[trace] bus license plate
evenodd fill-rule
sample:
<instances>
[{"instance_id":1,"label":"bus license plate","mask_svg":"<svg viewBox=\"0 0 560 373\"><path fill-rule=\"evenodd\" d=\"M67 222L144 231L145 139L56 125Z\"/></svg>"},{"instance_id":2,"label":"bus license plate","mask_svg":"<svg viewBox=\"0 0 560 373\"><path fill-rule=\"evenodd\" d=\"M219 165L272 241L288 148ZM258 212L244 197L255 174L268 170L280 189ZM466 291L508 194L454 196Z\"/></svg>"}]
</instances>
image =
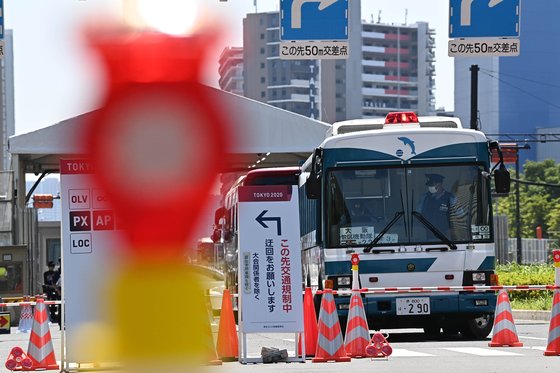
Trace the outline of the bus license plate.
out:
<instances>
[{"instance_id":1,"label":"bus license plate","mask_svg":"<svg viewBox=\"0 0 560 373\"><path fill-rule=\"evenodd\" d=\"M396 311L397 315L425 315L430 314L430 302L428 297L417 297L413 298L396 298Z\"/></svg>"}]
</instances>

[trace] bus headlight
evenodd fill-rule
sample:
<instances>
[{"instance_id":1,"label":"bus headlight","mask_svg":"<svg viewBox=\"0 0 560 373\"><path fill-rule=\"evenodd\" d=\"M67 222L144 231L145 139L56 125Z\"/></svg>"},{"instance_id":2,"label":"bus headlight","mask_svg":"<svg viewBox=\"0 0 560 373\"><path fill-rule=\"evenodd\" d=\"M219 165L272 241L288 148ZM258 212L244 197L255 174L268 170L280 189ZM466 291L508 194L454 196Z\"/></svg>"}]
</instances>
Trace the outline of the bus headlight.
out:
<instances>
[{"instance_id":1,"label":"bus headlight","mask_svg":"<svg viewBox=\"0 0 560 373\"><path fill-rule=\"evenodd\" d=\"M475 299L475 306L488 306L488 300L486 299Z\"/></svg>"},{"instance_id":2,"label":"bus headlight","mask_svg":"<svg viewBox=\"0 0 560 373\"><path fill-rule=\"evenodd\" d=\"M473 283L485 283L486 280L484 272L474 272L473 271L472 276Z\"/></svg>"},{"instance_id":3,"label":"bus headlight","mask_svg":"<svg viewBox=\"0 0 560 373\"><path fill-rule=\"evenodd\" d=\"M351 284L351 277L349 276L342 276L337 278L337 284L339 288L342 286L350 286Z\"/></svg>"}]
</instances>

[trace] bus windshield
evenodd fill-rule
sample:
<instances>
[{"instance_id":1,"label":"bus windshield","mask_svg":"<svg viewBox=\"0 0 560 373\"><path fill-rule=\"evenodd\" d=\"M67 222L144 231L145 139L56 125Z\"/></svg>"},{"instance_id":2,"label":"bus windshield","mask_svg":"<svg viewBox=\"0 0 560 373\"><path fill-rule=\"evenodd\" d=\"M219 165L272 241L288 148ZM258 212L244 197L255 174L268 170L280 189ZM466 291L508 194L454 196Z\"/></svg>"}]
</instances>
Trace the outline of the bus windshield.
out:
<instances>
[{"instance_id":1,"label":"bus windshield","mask_svg":"<svg viewBox=\"0 0 560 373\"><path fill-rule=\"evenodd\" d=\"M475 164L431 165L409 165L402 167L332 169L327 174L326 202L327 206L327 247L378 246L391 246L425 244L443 244L456 249L455 243L480 242L491 242L491 225L489 185L487 177L483 176L483 167Z\"/></svg>"}]
</instances>

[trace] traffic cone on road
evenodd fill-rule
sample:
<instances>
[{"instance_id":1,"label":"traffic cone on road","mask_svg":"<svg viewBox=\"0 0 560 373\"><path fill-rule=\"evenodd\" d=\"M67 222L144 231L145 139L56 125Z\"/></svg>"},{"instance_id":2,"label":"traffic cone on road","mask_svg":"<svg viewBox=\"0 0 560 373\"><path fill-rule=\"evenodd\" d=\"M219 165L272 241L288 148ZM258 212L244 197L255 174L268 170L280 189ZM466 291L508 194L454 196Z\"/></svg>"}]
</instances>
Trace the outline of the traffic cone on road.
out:
<instances>
[{"instance_id":1,"label":"traffic cone on road","mask_svg":"<svg viewBox=\"0 0 560 373\"><path fill-rule=\"evenodd\" d=\"M219 324L217 343L217 351L218 357L222 360L227 360L234 361L238 356L238 338L230 293L228 289L225 289L223 293Z\"/></svg>"},{"instance_id":2,"label":"traffic cone on road","mask_svg":"<svg viewBox=\"0 0 560 373\"><path fill-rule=\"evenodd\" d=\"M18 327L18 332L28 333L31 330L33 322L33 316L32 309L30 304L23 304L21 310L20 317ZM30 302L30 297L28 296L24 296L23 302Z\"/></svg>"},{"instance_id":3,"label":"traffic cone on road","mask_svg":"<svg viewBox=\"0 0 560 373\"><path fill-rule=\"evenodd\" d=\"M345 341L345 349L348 356L353 357L366 357L365 349L369 343L369 329L363 303L360 292L357 290L353 290L351 298L346 330Z\"/></svg>"},{"instance_id":4,"label":"traffic cone on road","mask_svg":"<svg viewBox=\"0 0 560 373\"><path fill-rule=\"evenodd\" d=\"M31 360L33 364L32 370L54 370L59 368L55 358L54 348L53 348L49 326L49 320L47 310L42 297L37 296L32 328L29 342L27 355Z\"/></svg>"},{"instance_id":5,"label":"traffic cone on road","mask_svg":"<svg viewBox=\"0 0 560 373\"><path fill-rule=\"evenodd\" d=\"M304 328L305 350L306 356L311 357L315 355L315 350L316 350L318 334L317 319L311 288L305 288L304 299ZM298 345L298 356L301 356L302 352L302 343L301 336L300 334Z\"/></svg>"},{"instance_id":6,"label":"traffic cone on road","mask_svg":"<svg viewBox=\"0 0 560 373\"><path fill-rule=\"evenodd\" d=\"M323 294L321 304L318 325L318 340L315 355L311 362L326 362L330 361L343 362L348 362L352 359L346 355L338 316L332 290L326 289Z\"/></svg>"},{"instance_id":7,"label":"traffic cone on road","mask_svg":"<svg viewBox=\"0 0 560 373\"><path fill-rule=\"evenodd\" d=\"M554 293L551 315L549 330L548 340L546 349L544 352L544 356L556 356L560 355L560 290L555 290Z\"/></svg>"},{"instance_id":8,"label":"traffic cone on road","mask_svg":"<svg viewBox=\"0 0 560 373\"><path fill-rule=\"evenodd\" d=\"M495 317L493 329L493 334L491 342L489 343L489 347L502 347L506 346L515 347L522 347L523 343L519 341L511 310L511 307L508 295L506 290L500 290L498 296L495 314Z\"/></svg>"}]
</instances>

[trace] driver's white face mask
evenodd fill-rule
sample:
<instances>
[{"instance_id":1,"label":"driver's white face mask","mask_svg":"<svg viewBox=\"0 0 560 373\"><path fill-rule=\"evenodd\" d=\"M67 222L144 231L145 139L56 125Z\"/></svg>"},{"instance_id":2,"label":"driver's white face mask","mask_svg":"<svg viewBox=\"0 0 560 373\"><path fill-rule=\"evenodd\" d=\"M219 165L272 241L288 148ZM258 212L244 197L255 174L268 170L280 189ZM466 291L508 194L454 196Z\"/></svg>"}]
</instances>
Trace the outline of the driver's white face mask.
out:
<instances>
[{"instance_id":1,"label":"driver's white face mask","mask_svg":"<svg viewBox=\"0 0 560 373\"><path fill-rule=\"evenodd\" d=\"M430 193L435 194L437 191L437 187L435 186L429 186L428 189Z\"/></svg>"}]
</instances>

